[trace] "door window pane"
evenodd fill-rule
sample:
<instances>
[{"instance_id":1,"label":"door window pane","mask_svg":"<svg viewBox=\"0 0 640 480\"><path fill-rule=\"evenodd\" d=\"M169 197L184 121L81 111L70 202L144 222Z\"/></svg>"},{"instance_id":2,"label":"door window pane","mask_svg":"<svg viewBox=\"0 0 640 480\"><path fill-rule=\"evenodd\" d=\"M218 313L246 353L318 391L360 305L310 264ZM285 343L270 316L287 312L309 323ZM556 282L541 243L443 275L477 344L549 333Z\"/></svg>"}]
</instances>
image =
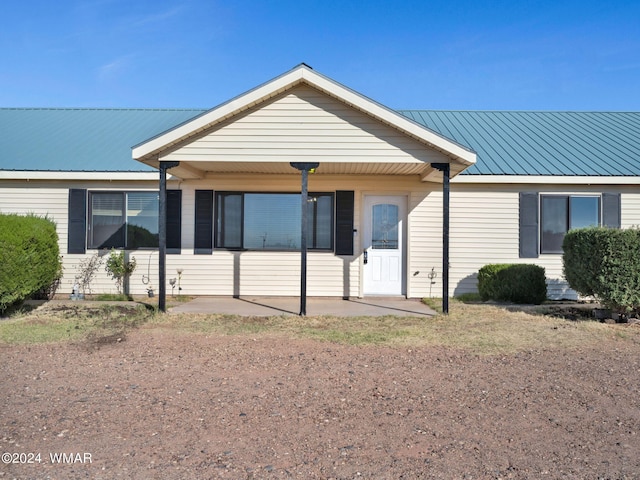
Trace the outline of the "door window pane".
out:
<instances>
[{"instance_id":1,"label":"door window pane","mask_svg":"<svg viewBox=\"0 0 640 480\"><path fill-rule=\"evenodd\" d=\"M398 249L398 238L399 206L391 204L380 204L372 206L372 249Z\"/></svg>"}]
</instances>

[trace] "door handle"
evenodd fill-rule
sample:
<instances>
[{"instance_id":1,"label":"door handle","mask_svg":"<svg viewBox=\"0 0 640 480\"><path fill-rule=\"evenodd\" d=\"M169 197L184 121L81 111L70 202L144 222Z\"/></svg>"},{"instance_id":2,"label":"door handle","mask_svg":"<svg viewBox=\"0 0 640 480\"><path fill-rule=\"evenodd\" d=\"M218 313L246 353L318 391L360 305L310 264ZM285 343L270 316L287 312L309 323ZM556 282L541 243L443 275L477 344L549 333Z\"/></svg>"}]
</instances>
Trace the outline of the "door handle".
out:
<instances>
[{"instance_id":1,"label":"door handle","mask_svg":"<svg viewBox=\"0 0 640 480\"><path fill-rule=\"evenodd\" d=\"M368 262L368 251L366 250L364 250L364 262L362 263L367 264Z\"/></svg>"}]
</instances>

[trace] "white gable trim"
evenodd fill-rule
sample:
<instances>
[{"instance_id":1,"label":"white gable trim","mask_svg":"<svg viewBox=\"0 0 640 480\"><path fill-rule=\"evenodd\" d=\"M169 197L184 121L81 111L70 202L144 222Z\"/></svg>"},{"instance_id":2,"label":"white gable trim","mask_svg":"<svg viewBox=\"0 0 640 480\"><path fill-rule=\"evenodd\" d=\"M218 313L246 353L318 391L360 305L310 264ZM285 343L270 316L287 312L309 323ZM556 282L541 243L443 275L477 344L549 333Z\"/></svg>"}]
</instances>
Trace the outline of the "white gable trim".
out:
<instances>
[{"instance_id":1,"label":"white gable trim","mask_svg":"<svg viewBox=\"0 0 640 480\"><path fill-rule=\"evenodd\" d=\"M466 166L473 165L476 161L476 154L464 147L389 109L326 77L317 73L305 65L300 66L258 87L211 110L192 120L143 143L133 148L133 158L153 166L159 153L188 138L295 86L301 83L305 83L324 92L365 113L444 153L448 156Z\"/></svg>"}]
</instances>

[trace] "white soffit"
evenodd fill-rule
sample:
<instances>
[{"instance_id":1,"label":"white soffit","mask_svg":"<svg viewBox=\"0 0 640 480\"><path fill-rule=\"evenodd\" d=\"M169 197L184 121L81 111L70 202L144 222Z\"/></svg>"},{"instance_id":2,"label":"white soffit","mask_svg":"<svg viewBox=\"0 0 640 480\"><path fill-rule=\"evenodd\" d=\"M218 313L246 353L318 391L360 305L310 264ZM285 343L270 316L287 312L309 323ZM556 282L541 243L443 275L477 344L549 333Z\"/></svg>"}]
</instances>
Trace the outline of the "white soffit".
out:
<instances>
[{"instance_id":1,"label":"white soffit","mask_svg":"<svg viewBox=\"0 0 640 480\"><path fill-rule=\"evenodd\" d=\"M314 71L305 65L300 66L262 85L215 108L192 120L133 148L133 158L153 166L156 155L172 146L252 107L301 83L305 83L399 130L425 144L444 153L451 158L467 166L476 163L476 153L401 115Z\"/></svg>"}]
</instances>

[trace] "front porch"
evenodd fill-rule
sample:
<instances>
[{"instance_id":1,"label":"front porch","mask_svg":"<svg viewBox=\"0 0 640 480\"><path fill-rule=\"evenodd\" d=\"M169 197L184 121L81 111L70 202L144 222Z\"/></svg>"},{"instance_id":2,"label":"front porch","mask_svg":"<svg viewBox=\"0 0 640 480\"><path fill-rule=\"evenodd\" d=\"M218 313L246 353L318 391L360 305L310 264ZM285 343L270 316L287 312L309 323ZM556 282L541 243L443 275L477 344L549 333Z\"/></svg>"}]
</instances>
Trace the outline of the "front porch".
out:
<instances>
[{"instance_id":1,"label":"front porch","mask_svg":"<svg viewBox=\"0 0 640 480\"><path fill-rule=\"evenodd\" d=\"M331 316L348 317L371 316L395 316L408 317L423 316L428 317L436 315L436 312L419 300L400 297L375 297L355 298L346 300L334 297L308 297L307 302L307 315L314 316ZM222 297L199 297L180 305L169 308L168 312L172 314L194 313L235 315L242 316L265 316L298 315L300 302L299 297Z\"/></svg>"},{"instance_id":2,"label":"front porch","mask_svg":"<svg viewBox=\"0 0 640 480\"><path fill-rule=\"evenodd\" d=\"M339 295L346 297L387 294L424 297L424 288L411 288L439 264L443 290L448 293L449 180L475 162L476 153L302 65L289 72L133 148L133 158L160 171L159 239L159 282L160 310L165 310L167 249L181 251L190 243L196 256L226 251L243 252L274 250L264 262L278 264L274 269L262 269L261 288L270 283L274 273L291 286L291 273L299 269L300 287L300 309L293 309L304 316L307 291L307 248L331 252L342 264L322 273L329 287L318 291L317 295ZM417 206L426 211L429 207L420 201L442 182L442 213L426 212L413 226L429 224L442 215L442 248L436 262L426 257L411 246L431 242L417 238L408 219ZM254 203L264 207L263 194L278 195L278 201L300 191L299 208L267 209L258 216ZM300 218L299 243L291 225L276 232L276 221L264 227L258 219L284 218ZM234 283L226 283L227 291L232 287L234 296L248 294L241 286L252 280L234 264ZM326 197L329 213L308 213L307 192ZM282 260L289 257L275 251L300 250L299 267L289 263L282 268ZM310 222L315 230L327 240L320 246L306 240ZM166 205L168 181L180 187L171 208ZM374 250L398 250L396 257L373 251L368 263L369 246ZM179 212L171 219L180 230L168 227L167 211ZM383 245L377 245L370 232L381 233ZM371 274L375 287L367 283L367 271L375 271L380 279ZM167 244L167 232L176 232L172 245ZM360 205L377 196L380 204ZM201 257L195 268L200 269L207 260ZM290 287L278 293L290 296ZM413 252L418 262L408 260ZM254 289L251 294L268 294ZM448 295L443 295L445 312ZM257 245L255 241L260 235L263 241ZM217 273L230 270L208 269ZM193 199L193 208L185 207ZM279 239L287 234L288 242ZM310 172L314 178L308 186ZM432 233L421 231L426 238Z\"/></svg>"}]
</instances>

